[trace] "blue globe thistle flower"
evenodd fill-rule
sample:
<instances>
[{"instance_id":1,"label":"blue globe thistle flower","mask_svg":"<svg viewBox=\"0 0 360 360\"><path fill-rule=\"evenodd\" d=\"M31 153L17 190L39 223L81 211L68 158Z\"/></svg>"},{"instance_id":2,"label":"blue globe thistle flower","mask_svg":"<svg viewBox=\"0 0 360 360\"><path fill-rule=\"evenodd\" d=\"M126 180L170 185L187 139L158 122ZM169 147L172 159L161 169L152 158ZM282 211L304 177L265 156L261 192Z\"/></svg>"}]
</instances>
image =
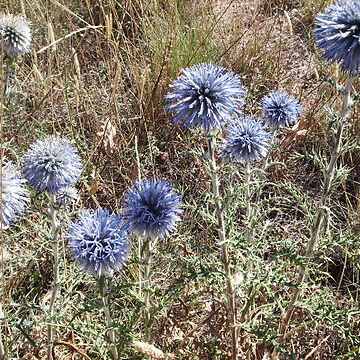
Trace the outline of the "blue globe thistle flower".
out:
<instances>
[{"instance_id":1,"label":"blue globe thistle flower","mask_svg":"<svg viewBox=\"0 0 360 360\"><path fill-rule=\"evenodd\" d=\"M120 271L126 260L128 252L130 248L129 241L127 234L127 227L122 224L121 216L114 214L110 214L109 210L99 208L95 210L86 210L79 214L76 222L73 222L68 225L68 233L66 237L68 241L67 247L77 262L86 270L98 277L105 276L112 276L113 271Z\"/></svg>"},{"instance_id":2,"label":"blue globe thistle flower","mask_svg":"<svg viewBox=\"0 0 360 360\"><path fill-rule=\"evenodd\" d=\"M64 205L64 206L72 204L76 202L79 198L78 192L77 192L76 188L72 187L64 187L59 190L56 194L56 202L60 205Z\"/></svg>"},{"instance_id":3,"label":"blue globe thistle flower","mask_svg":"<svg viewBox=\"0 0 360 360\"><path fill-rule=\"evenodd\" d=\"M222 156L225 160L239 162L250 162L258 160L262 156L266 155L270 139L272 135L267 131L267 127L261 123L256 121L250 116L244 116L243 117L233 118L228 122L227 135L224 139L224 143L221 152Z\"/></svg>"},{"instance_id":4,"label":"blue globe thistle flower","mask_svg":"<svg viewBox=\"0 0 360 360\"><path fill-rule=\"evenodd\" d=\"M23 173L29 184L35 189L41 192L57 193L62 188L72 186L78 179L81 173L82 164L76 148L72 146L68 139L56 137L50 137L43 140L39 140L30 146L30 149L24 154L23 161Z\"/></svg>"},{"instance_id":5,"label":"blue globe thistle flower","mask_svg":"<svg viewBox=\"0 0 360 360\"><path fill-rule=\"evenodd\" d=\"M341 63L343 70L347 70L353 73L359 72L360 66L360 2L352 0L339 0L327 7L323 12L318 14L315 22L318 28L314 30L317 46L324 50L323 55L325 59L332 61L337 61Z\"/></svg>"},{"instance_id":6,"label":"blue globe thistle flower","mask_svg":"<svg viewBox=\"0 0 360 360\"><path fill-rule=\"evenodd\" d=\"M24 210L27 203L29 201L27 189L24 187L24 183L26 180L22 179L20 172L17 170L11 162L6 162L1 168L1 180L0 187L1 205L0 212L2 225L5 227L8 227L10 222L16 219L17 216L21 214Z\"/></svg>"},{"instance_id":7,"label":"blue globe thistle flower","mask_svg":"<svg viewBox=\"0 0 360 360\"><path fill-rule=\"evenodd\" d=\"M133 189L129 189L125 194L125 200L123 200L124 210L122 215L125 223L129 226L129 230L138 235L153 239L157 237L165 237L176 228L176 222L180 220L180 214L182 210L180 203L181 196L172 191L172 185L166 181L161 179L146 179L138 182L134 184Z\"/></svg>"},{"instance_id":8,"label":"blue globe thistle flower","mask_svg":"<svg viewBox=\"0 0 360 360\"><path fill-rule=\"evenodd\" d=\"M14 57L18 55L26 53L30 50L31 36L31 31L28 23L23 17L18 15L16 16L9 14L5 14L7 15L0 16L0 43L5 55L9 57Z\"/></svg>"},{"instance_id":9,"label":"blue globe thistle flower","mask_svg":"<svg viewBox=\"0 0 360 360\"><path fill-rule=\"evenodd\" d=\"M269 125L277 128L282 127L288 127L293 125L298 119L303 110L298 101L298 100L284 92L280 91L273 91L261 99L260 101L263 111L263 115L264 119Z\"/></svg>"},{"instance_id":10,"label":"blue globe thistle flower","mask_svg":"<svg viewBox=\"0 0 360 360\"><path fill-rule=\"evenodd\" d=\"M166 107L166 110L172 113L174 122L179 123L188 128L193 127L195 128L202 127L208 132L213 128L221 126L226 120L229 114L235 113L239 111L239 107L243 104L244 90L240 85L240 80L237 75L221 66L210 63L203 63L182 70L182 74L169 86L174 90L165 96L165 100L172 103Z\"/></svg>"}]
</instances>

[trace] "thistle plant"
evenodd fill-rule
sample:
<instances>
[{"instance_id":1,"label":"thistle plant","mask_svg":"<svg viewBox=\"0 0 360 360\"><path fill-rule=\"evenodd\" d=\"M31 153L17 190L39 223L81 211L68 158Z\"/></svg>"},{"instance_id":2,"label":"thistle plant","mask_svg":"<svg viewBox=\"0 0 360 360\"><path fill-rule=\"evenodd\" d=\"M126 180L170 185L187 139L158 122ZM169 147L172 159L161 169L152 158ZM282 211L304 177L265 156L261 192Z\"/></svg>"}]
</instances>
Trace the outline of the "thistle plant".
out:
<instances>
[{"instance_id":1,"label":"thistle plant","mask_svg":"<svg viewBox=\"0 0 360 360\"><path fill-rule=\"evenodd\" d=\"M61 189L56 193L56 203L60 205L66 206L75 203L79 198L79 196L76 188L74 187L65 187Z\"/></svg>"},{"instance_id":2,"label":"thistle plant","mask_svg":"<svg viewBox=\"0 0 360 360\"><path fill-rule=\"evenodd\" d=\"M293 126L297 121L299 117L303 110L299 103L297 99L293 97L282 91L274 91L271 92L260 100L260 104L263 112L263 118L264 122L275 129Z\"/></svg>"},{"instance_id":3,"label":"thistle plant","mask_svg":"<svg viewBox=\"0 0 360 360\"><path fill-rule=\"evenodd\" d=\"M26 53L30 50L31 38L31 31L28 22L23 17L19 15L6 14L0 16L0 44L1 52L5 57L5 76L4 95L9 88L11 77L13 71L15 58L19 55Z\"/></svg>"},{"instance_id":4,"label":"thistle plant","mask_svg":"<svg viewBox=\"0 0 360 360\"><path fill-rule=\"evenodd\" d=\"M172 118L175 123L179 123L187 128L202 128L207 132L224 124L230 114L239 112L239 108L243 103L244 90L240 85L240 78L230 71L227 71L224 67L209 63L203 63L182 70L182 74L170 86L173 90L165 96L165 100L172 104L167 105L166 110L172 113Z\"/></svg>"},{"instance_id":5,"label":"thistle plant","mask_svg":"<svg viewBox=\"0 0 360 360\"><path fill-rule=\"evenodd\" d=\"M0 233L1 237L0 258L1 267L4 262L4 250L2 241L3 237L3 230L9 227L10 222L14 221L18 216L22 214L29 200L28 196L28 192L24 185L25 181L22 177L21 174L11 162L2 159L0 170ZM5 349L2 340L2 336L0 336L0 359L5 358ZM3 291L2 284L0 293L1 297L0 304L0 318L4 317L2 300Z\"/></svg>"},{"instance_id":6,"label":"thistle plant","mask_svg":"<svg viewBox=\"0 0 360 360\"><path fill-rule=\"evenodd\" d=\"M209 63L203 63L182 70L182 74L169 86L173 89L164 98L171 103L166 108L172 115L173 121L189 128L202 128L208 141L208 157L212 187L215 205L219 238L217 243L221 251L221 257L227 281L227 293L228 309L230 316L232 343L232 359L237 359L238 347L237 314L233 281L233 277L230 266L223 209L219 185L218 169L215 157L216 148L215 131L226 124L230 117L239 113L239 107L244 103L243 99L245 92L241 86L239 77L232 72L227 70L223 67Z\"/></svg>"},{"instance_id":7,"label":"thistle plant","mask_svg":"<svg viewBox=\"0 0 360 360\"><path fill-rule=\"evenodd\" d=\"M252 216L251 197L251 163L258 160L267 154L267 148L272 135L267 129L265 125L250 116L242 115L240 116L231 118L228 122L227 134L224 138L221 153L224 160L242 163L245 165L245 192L246 214L246 236L249 243L252 236L252 229L251 220Z\"/></svg>"},{"instance_id":8,"label":"thistle plant","mask_svg":"<svg viewBox=\"0 0 360 360\"><path fill-rule=\"evenodd\" d=\"M15 220L24 210L29 200L28 196L28 192L24 185L27 180L23 179L21 173L15 167L11 162L5 162L1 167L1 185L0 189L1 195L1 206L0 211L2 226L3 229L5 229L9 226L10 222Z\"/></svg>"},{"instance_id":9,"label":"thistle plant","mask_svg":"<svg viewBox=\"0 0 360 360\"><path fill-rule=\"evenodd\" d=\"M42 140L36 141L24 155L23 160L23 173L29 184L36 190L40 192L47 192L52 194L56 194L62 189L74 185L81 173L82 166L81 161L76 149L67 139L58 137L49 137Z\"/></svg>"},{"instance_id":10,"label":"thistle plant","mask_svg":"<svg viewBox=\"0 0 360 360\"><path fill-rule=\"evenodd\" d=\"M360 30L360 2L353 0L339 0L327 7L323 12L318 14L316 18L315 23L318 27L313 31L316 38L316 45L323 50L322 54L325 59L334 62L339 62L343 70L353 74L359 73L360 65L360 46L359 42Z\"/></svg>"},{"instance_id":11,"label":"thistle plant","mask_svg":"<svg viewBox=\"0 0 360 360\"><path fill-rule=\"evenodd\" d=\"M329 201L331 188L337 169L337 162L343 150L343 134L353 102L350 95L354 77L358 74L360 62L360 46L359 42L360 28L360 3L356 1L348 1L340 0L329 6L322 13L318 14L315 22L319 27L314 31L317 46L322 49L324 58L328 60L340 62L343 69L348 73L345 86L340 88L340 93L342 100L341 108L337 118L336 129L332 147L330 160L324 173L324 181L320 200L317 207L313 222L310 237L305 252L305 257L309 260L313 255L318 243L326 216L325 208L327 207ZM284 336L291 319L294 308L301 294L301 286L306 281L308 266L305 264L300 267L297 278L296 285L293 291L291 299L282 321L280 332Z\"/></svg>"},{"instance_id":12,"label":"thistle plant","mask_svg":"<svg viewBox=\"0 0 360 360\"><path fill-rule=\"evenodd\" d=\"M240 116L229 119L227 129L226 127L227 134L224 138L223 145L221 152L222 157L226 160L235 162L246 163L248 164L252 162L257 161L267 154L268 141L272 137L266 126L260 122L255 120L252 116L242 115Z\"/></svg>"},{"instance_id":13,"label":"thistle plant","mask_svg":"<svg viewBox=\"0 0 360 360\"><path fill-rule=\"evenodd\" d=\"M284 128L288 128L294 125L298 121L303 110L297 99L283 91L272 91L260 100L260 104L262 111L262 118L265 124L267 124L273 131L273 135L270 146L273 147L275 143L278 130ZM263 167L266 169L268 164L270 152L268 152L265 158Z\"/></svg>"},{"instance_id":14,"label":"thistle plant","mask_svg":"<svg viewBox=\"0 0 360 360\"><path fill-rule=\"evenodd\" d=\"M110 351L114 360L118 360L118 353L116 345L116 338L109 306L109 302L110 282L115 272L119 272L124 265L130 248L129 241L127 234L127 226L123 224L121 216L115 214L111 214L108 209L103 209L99 208L93 211L91 210L85 210L78 215L77 221L73 222L68 225L68 233L66 237L68 241L67 247L70 251L73 257L79 264L84 269L96 277L98 284L107 326L109 330Z\"/></svg>"},{"instance_id":15,"label":"thistle plant","mask_svg":"<svg viewBox=\"0 0 360 360\"><path fill-rule=\"evenodd\" d=\"M166 237L176 229L177 222L179 221L182 210L180 203L181 196L173 191L172 185L167 181L160 179L145 179L134 184L132 189L127 190L123 202L124 210L122 214L124 222L128 227L130 232L144 239L142 243L140 242L141 249L140 254L145 265L143 275L143 279L139 279L140 284L143 280L145 284L144 300L145 308L146 328L150 319L150 296L149 292L151 279L151 267L152 257L158 239Z\"/></svg>"},{"instance_id":16,"label":"thistle plant","mask_svg":"<svg viewBox=\"0 0 360 360\"><path fill-rule=\"evenodd\" d=\"M50 319L53 318L55 311L55 303L58 295L60 284L59 261L59 238L60 224L58 220L57 196L61 199L62 195L66 188L73 186L78 179L81 173L82 165L80 158L76 150L67 139L56 137L49 137L45 139L36 141L23 156L23 174L27 181L36 191L48 193L50 199L48 213L50 219L51 227L50 233L51 237L53 256L53 266L54 280L52 285L50 302L48 313ZM52 359L53 330L51 325L48 325L48 360Z\"/></svg>"}]
</instances>

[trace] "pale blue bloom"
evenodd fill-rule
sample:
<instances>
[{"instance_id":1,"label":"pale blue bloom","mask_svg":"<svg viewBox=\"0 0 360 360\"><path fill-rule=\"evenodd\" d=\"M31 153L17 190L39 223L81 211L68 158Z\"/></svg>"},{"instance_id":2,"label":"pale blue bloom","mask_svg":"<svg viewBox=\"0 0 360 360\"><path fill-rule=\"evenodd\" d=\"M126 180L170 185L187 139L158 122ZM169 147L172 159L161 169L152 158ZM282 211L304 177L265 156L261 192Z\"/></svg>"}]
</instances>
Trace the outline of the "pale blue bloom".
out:
<instances>
[{"instance_id":1,"label":"pale blue bloom","mask_svg":"<svg viewBox=\"0 0 360 360\"><path fill-rule=\"evenodd\" d=\"M16 169L12 163L7 162L2 166L1 173L1 189L0 193L1 199L1 206L0 210L1 220L4 227L8 227L10 222L16 219L24 210L29 200L28 196L28 192L24 185L26 181L22 177L20 172Z\"/></svg>"},{"instance_id":2,"label":"pale blue bloom","mask_svg":"<svg viewBox=\"0 0 360 360\"><path fill-rule=\"evenodd\" d=\"M69 205L76 202L78 200L79 196L77 191L76 188L72 187L63 187L65 188L61 188L56 194L56 202L61 205Z\"/></svg>"},{"instance_id":3,"label":"pale blue bloom","mask_svg":"<svg viewBox=\"0 0 360 360\"><path fill-rule=\"evenodd\" d=\"M73 222L68 225L68 233L66 237L68 241L68 247L77 262L86 270L98 277L103 276L112 276L113 271L120 271L126 260L130 248L129 241L127 234L127 227L122 224L121 216L114 214L110 214L109 210L99 208L95 210L86 210L79 214L77 221Z\"/></svg>"},{"instance_id":4,"label":"pale blue bloom","mask_svg":"<svg viewBox=\"0 0 360 360\"><path fill-rule=\"evenodd\" d=\"M299 103L297 99L291 96L284 92L280 91L273 91L261 99L260 103L262 107L264 120L271 126L278 128L281 127L289 127L295 124L303 110Z\"/></svg>"},{"instance_id":5,"label":"pale blue bloom","mask_svg":"<svg viewBox=\"0 0 360 360\"><path fill-rule=\"evenodd\" d=\"M31 36L31 31L28 23L23 17L18 15L16 16L9 14L4 15L0 16L0 46L3 50L5 55L9 57L14 57L20 54L24 54L30 50Z\"/></svg>"},{"instance_id":6,"label":"pale blue bloom","mask_svg":"<svg viewBox=\"0 0 360 360\"><path fill-rule=\"evenodd\" d=\"M129 226L129 230L138 235L144 236L148 238L163 237L174 231L176 224L180 219L179 215L182 211L180 204L180 200L181 196L174 192L171 184L164 180L152 179L147 179L134 184L133 188L128 190L125 194L125 199L123 200L124 210L122 215L125 223Z\"/></svg>"},{"instance_id":7,"label":"pale blue bloom","mask_svg":"<svg viewBox=\"0 0 360 360\"><path fill-rule=\"evenodd\" d=\"M227 129L227 136L225 136L221 152L222 157L226 160L237 162L250 162L259 160L261 156L266 155L270 139L272 134L267 131L267 127L261 123L255 120L250 116L241 115L243 116L233 118L229 121Z\"/></svg>"},{"instance_id":8,"label":"pale blue bloom","mask_svg":"<svg viewBox=\"0 0 360 360\"><path fill-rule=\"evenodd\" d=\"M225 123L230 114L239 112L239 107L243 104L244 90L241 86L239 77L232 72L227 70L223 67L210 63L203 63L182 70L182 74L169 86L173 89L165 97L166 100L172 103L165 108L170 112L175 123L179 123L188 128L192 127L197 128L202 127L208 132L215 127L219 127Z\"/></svg>"},{"instance_id":9,"label":"pale blue bloom","mask_svg":"<svg viewBox=\"0 0 360 360\"><path fill-rule=\"evenodd\" d=\"M38 191L43 192L56 193L62 188L72 186L78 179L81 173L82 166L81 161L76 148L66 139L57 137L50 137L43 140L39 140L30 146L30 149L24 154L23 161L23 173L29 184Z\"/></svg>"},{"instance_id":10,"label":"pale blue bloom","mask_svg":"<svg viewBox=\"0 0 360 360\"><path fill-rule=\"evenodd\" d=\"M314 31L317 46L323 50L323 55L327 60L340 62L343 69L355 73L359 71L360 67L360 1L348 0L339 0L329 6L321 13L317 15L315 22L318 27Z\"/></svg>"}]
</instances>

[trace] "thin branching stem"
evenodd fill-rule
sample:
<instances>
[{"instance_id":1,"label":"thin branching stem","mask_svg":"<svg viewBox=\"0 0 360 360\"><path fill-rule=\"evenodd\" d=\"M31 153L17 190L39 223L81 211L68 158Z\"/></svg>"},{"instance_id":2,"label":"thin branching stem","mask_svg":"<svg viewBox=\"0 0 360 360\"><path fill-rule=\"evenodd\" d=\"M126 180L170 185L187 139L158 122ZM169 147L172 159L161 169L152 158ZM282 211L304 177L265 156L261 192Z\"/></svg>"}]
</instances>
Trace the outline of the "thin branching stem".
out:
<instances>
[{"instance_id":1,"label":"thin branching stem","mask_svg":"<svg viewBox=\"0 0 360 360\"><path fill-rule=\"evenodd\" d=\"M312 229L310 238L305 251L305 256L308 260L312 256L319 239L326 214L325 208L326 208L337 167L337 161L341 153L342 147L342 138L345 125L351 109L352 101L350 94L353 80L353 76L349 74L345 87L342 91L342 106L339 115L333 148L332 149L331 158L324 175L324 184L321 198L318 204ZM290 322L295 305L298 300L301 293L301 286L306 279L308 267L304 265L300 267L296 283L291 299L284 315L280 329L281 336L284 337L287 328Z\"/></svg>"},{"instance_id":2,"label":"thin branching stem","mask_svg":"<svg viewBox=\"0 0 360 360\"><path fill-rule=\"evenodd\" d=\"M103 309L105 316L106 321L106 325L109 330L108 331L108 336L110 344L110 352L113 359L116 360L119 358L117 349L116 344L116 336L115 332L113 328L113 323L110 311L109 304L109 287L107 284L107 279L102 276L99 279L99 285L102 302Z\"/></svg>"},{"instance_id":3,"label":"thin branching stem","mask_svg":"<svg viewBox=\"0 0 360 360\"><path fill-rule=\"evenodd\" d=\"M51 224L51 237L53 256L53 274L54 278L51 291L51 295L48 314L50 323L51 323L55 313L55 306L58 295L60 285L59 256L59 225L57 219L57 212L55 202L55 194L50 194L49 212ZM47 332L48 348L48 359L51 360L53 359L52 354L52 348L54 340L54 333L52 324L48 324Z\"/></svg>"},{"instance_id":4,"label":"thin branching stem","mask_svg":"<svg viewBox=\"0 0 360 360\"><path fill-rule=\"evenodd\" d=\"M221 260L223 264L227 280L227 288L228 310L230 315L230 319L232 336L232 359L236 360L238 352L238 333L236 317L237 317L235 295L229 261L228 248L228 243L226 237L226 232L223 211L219 188L219 183L218 170L215 158L215 147L216 145L214 136L210 135L208 137L208 145L210 169L212 182L212 188L215 204L218 229L219 242L218 243L221 249Z\"/></svg>"}]
</instances>

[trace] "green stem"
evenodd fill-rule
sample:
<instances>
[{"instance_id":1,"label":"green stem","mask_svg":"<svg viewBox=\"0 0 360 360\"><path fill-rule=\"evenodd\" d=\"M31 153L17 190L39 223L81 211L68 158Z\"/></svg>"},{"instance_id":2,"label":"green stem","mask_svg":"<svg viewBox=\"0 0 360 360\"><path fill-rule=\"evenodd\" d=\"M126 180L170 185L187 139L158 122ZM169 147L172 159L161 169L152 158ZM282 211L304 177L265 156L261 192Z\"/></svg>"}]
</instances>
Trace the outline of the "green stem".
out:
<instances>
[{"instance_id":1,"label":"green stem","mask_svg":"<svg viewBox=\"0 0 360 360\"><path fill-rule=\"evenodd\" d=\"M324 184L322 192L322 195L315 214L315 220L312 229L310 238L305 251L305 256L308 260L312 255L317 245L325 217L325 213L324 209L328 202L330 192L337 166L336 167L337 161L341 153L342 145L342 138L345 125L351 109L351 105L352 101L350 95L351 88L353 80L353 76L349 74L345 87L342 94L342 107L340 111L334 143L332 150L331 158L324 176ZM308 269L306 265L302 265L299 270L299 271L296 283L297 285L294 289L291 299L284 315L280 329L280 333L283 338L290 322L295 305L299 298L301 293L301 286L306 280Z\"/></svg>"},{"instance_id":2,"label":"green stem","mask_svg":"<svg viewBox=\"0 0 360 360\"><path fill-rule=\"evenodd\" d=\"M108 331L108 336L110 344L110 352L113 359L116 360L119 358L117 349L116 344L116 337L115 332L113 328L113 323L110 312L109 305L108 297L109 289L106 283L108 281L102 275L99 279L99 285L102 302L104 312L106 321L106 325L109 330Z\"/></svg>"},{"instance_id":3,"label":"green stem","mask_svg":"<svg viewBox=\"0 0 360 360\"><path fill-rule=\"evenodd\" d=\"M218 168L217 167L215 157L215 139L212 135L208 135L208 146L210 167L212 183L212 189L214 197L218 227L218 233L219 239L218 244L221 249L221 260L223 264L227 280L227 293L228 309L230 317L232 340L232 360L236 360L238 352L238 332L236 319L237 315L235 295L229 261L228 248L224 218L219 188Z\"/></svg>"},{"instance_id":4,"label":"green stem","mask_svg":"<svg viewBox=\"0 0 360 360\"><path fill-rule=\"evenodd\" d=\"M50 204L49 208L51 225L51 236L53 256L53 274L54 278L52 286L52 291L51 295L49 308L48 313L50 323L53 318L55 311L55 305L59 290L60 284L59 259L59 225L57 222L57 212L55 208L55 195L50 193ZM51 324L49 324L47 329L48 351L48 359L53 360L52 351L54 336L53 328Z\"/></svg>"}]
</instances>

